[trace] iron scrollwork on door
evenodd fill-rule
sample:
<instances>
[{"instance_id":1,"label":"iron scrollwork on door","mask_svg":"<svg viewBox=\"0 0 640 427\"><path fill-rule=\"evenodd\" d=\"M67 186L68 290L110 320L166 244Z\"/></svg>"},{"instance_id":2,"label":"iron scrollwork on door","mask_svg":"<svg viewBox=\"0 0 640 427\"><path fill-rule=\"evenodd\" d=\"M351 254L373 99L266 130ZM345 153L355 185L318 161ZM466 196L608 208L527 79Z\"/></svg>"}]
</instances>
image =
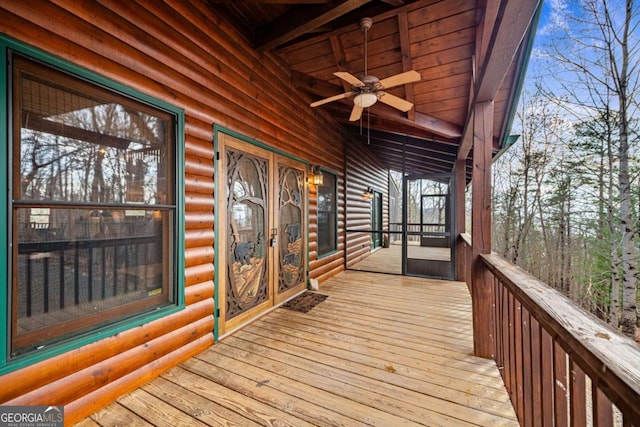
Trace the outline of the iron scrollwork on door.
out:
<instances>
[{"instance_id":1,"label":"iron scrollwork on door","mask_svg":"<svg viewBox=\"0 0 640 427\"><path fill-rule=\"evenodd\" d=\"M268 286L267 251L265 247L265 232L268 222L268 160L228 149L226 153L227 169L227 257L226 318L230 319L269 299Z\"/></svg>"},{"instance_id":2,"label":"iron scrollwork on door","mask_svg":"<svg viewBox=\"0 0 640 427\"><path fill-rule=\"evenodd\" d=\"M278 292L281 293L299 284L304 278L304 260L303 216L304 172L284 165L279 165L279 213L280 233L281 237L279 241L279 267Z\"/></svg>"}]
</instances>

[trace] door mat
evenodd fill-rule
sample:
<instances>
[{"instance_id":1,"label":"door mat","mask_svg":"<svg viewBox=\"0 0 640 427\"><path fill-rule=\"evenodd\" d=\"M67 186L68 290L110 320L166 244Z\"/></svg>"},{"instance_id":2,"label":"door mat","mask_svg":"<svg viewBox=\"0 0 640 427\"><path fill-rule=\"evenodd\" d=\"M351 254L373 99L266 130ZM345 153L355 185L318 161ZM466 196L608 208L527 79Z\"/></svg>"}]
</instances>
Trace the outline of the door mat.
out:
<instances>
[{"instance_id":1,"label":"door mat","mask_svg":"<svg viewBox=\"0 0 640 427\"><path fill-rule=\"evenodd\" d=\"M314 307L328 298L328 295L321 294L307 291L302 294L296 297L282 305L282 308L284 308L299 312L306 313L310 311Z\"/></svg>"}]
</instances>

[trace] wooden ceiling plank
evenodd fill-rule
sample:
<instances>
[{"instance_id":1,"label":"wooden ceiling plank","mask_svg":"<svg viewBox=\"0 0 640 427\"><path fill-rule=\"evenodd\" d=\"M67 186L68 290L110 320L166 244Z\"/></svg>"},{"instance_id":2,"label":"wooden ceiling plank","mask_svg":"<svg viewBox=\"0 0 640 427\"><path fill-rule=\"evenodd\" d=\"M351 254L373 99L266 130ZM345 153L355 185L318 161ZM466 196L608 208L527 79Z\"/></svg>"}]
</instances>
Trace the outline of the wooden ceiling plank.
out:
<instances>
[{"instance_id":1,"label":"wooden ceiling plank","mask_svg":"<svg viewBox=\"0 0 640 427\"><path fill-rule=\"evenodd\" d=\"M294 7L267 26L260 29L256 33L256 49L262 51L273 49L332 21L370 2L372 0L344 0L332 2L330 5L320 5L302 6Z\"/></svg>"},{"instance_id":2,"label":"wooden ceiling plank","mask_svg":"<svg viewBox=\"0 0 640 427\"><path fill-rule=\"evenodd\" d=\"M407 13L405 12L398 13L398 30L400 37L400 48L402 59L403 72L413 70L411 51L411 45L409 35L409 29ZM412 104L415 103L414 92L414 84L404 85L405 91L405 99ZM415 109L413 108L407 112L407 118L410 120L415 120Z\"/></svg>"}]
</instances>

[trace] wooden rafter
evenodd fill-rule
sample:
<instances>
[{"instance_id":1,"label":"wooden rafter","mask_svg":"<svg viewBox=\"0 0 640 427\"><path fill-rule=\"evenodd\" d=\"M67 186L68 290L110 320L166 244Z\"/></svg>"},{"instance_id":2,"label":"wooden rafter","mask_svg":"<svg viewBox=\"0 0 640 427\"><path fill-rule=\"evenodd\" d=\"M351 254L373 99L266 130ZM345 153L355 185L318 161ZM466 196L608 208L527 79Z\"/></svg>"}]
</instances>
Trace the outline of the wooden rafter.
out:
<instances>
[{"instance_id":1,"label":"wooden rafter","mask_svg":"<svg viewBox=\"0 0 640 427\"><path fill-rule=\"evenodd\" d=\"M275 48L285 43L314 30L370 2L372 0L344 0L340 1L334 1L329 4L296 6L265 27L258 29L256 33L256 48L262 51Z\"/></svg>"},{"instance_id":2,"label":"wooden rafter","mask_svg":"<svg viewBox=\"0 0 640 427\"><path fill-rule=\"evenodd\" d=\"M334 35L329 38L331 45L333 54L335 58L337 71L343 72L348 71L345 66L346 61L344 55L344 48L342 44L341 40L339 36ZM341 79L342 85L345 92L351 90L350 85L346 81Z\"/></svg>"}]
</instances>

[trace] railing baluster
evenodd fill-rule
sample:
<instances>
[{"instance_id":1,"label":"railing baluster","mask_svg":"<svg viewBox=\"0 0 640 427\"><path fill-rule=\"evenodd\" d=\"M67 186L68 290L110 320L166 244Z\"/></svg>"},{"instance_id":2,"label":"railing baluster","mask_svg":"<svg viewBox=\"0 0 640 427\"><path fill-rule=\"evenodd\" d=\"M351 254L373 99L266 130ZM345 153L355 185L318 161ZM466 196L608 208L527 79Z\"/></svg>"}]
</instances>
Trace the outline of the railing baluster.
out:
<instances>
[{"instance_id":1,"label":"railing baluster","mask_svg":"<svg viewBox=\"0 0 640 427\"><path fill-rule=\"evenodd\" d=\"M522 334L522 314L520 302L516 299L514 302L514 328L515 332L514 336L515 340L515 357L516 363L515 367L516 387L516 400L517 398L516 413L518 414L518 418L521 422L524 418L524 401L523 378L523 350L522 343L523 339Z\"/></svg>"},{"instance_id":2,"label":"railing baluster","mask_svg":"<svg viewBox=\"0 0 640 427\"><path fill-rule=\"evenodd\" d=\"M26 275L27 273L26 282L27 286L26 293L26 316L29 317L32 315L32 265L31 254L27 254L26 258L27 260L27 269Z\"/></svg>"},{"instance_id":3,"label":"railing baluster","mask_svg":"<svg viewBox=\"0 0 640 427\"><path fill-rule=\"evenodd\" d=\"M515 328L514 324L515 318L515 299L512 294L509 294L508 305L508 312L509 318L508 322L509 326L509 347L510 351L509 360L509 373L510 387L509 392L511 400L517 413L517 407L518 403L517 396L516 370L515 339Z\"/></svg>"},{"instance_id":4,"label":"railing baluster","mask_svg":"<svg viewBox=\"0 0 640 427\"><path fill-rule=\"evenodd\" d=\"M613 406L611 402L599 387L599 385L592 382L592 389L593 413L594 427L613 427Z\"/></svg>"},{"instance_id":5,"label":"railing baluster","mask_svg":"<svg viewBox=\"0 0 640 427\"><path fill-rule=\"evenodd\" d=\"M494 334L495 340L495 349L494 351L496 364L503 375L504 365L504 354L502 346L502 336L504 329L502 322L498 321L501 317L500 315L502 311L502 286L497 278L494 278L494 292L496 296L495 314L494 317L496 320L494 324L495 329Z\"/></svg>"},{"instance_id":6,"label":"railing baluster","mask_svg":"<svg viewBox=\"0 0 640 427\"><path fill-rule=\"evenodd\" d=\"M511 347L509 344L510 335L509 312L509 294L507 289L503 285L502 294L502 320L503 334L501 338L502 339L503 355L503 380L509 392L510 392L510 363Z\"/></svg>"},{"instance_id":7,"label":"railing baluster","mask_svg":"<svg viewBox=\"0 0 640 427\"><path fill-rule=\"evenodd\" d=\"M523 307L521 307L522 329L522 370L523 376L522 380L523 398L523 417L522 422L524 426L533 426L533 408L531 404L533 400L533 395L531 373L532 375L531 362L531 343L530 320L529 312Z\"/></svg>"},{"instance_id":8,"label":"railing baluster","mask_svg":"<svg viewBox=\"0 0 640 427\"><path fill-rule=\"evenodd\" d=\"M118 260L118 248L114 246L113 251L113 276L114 274L113 283L113 295L116 296L118 292L117 288L118 282L118 274L117 270Z\"/></svg>"},{"instance_id":9,"label":"railing baluster","mask_svg":"<svg viewBox=\"0 0 640 427\"><path fill-rule=\"evenodd\" d=\"M59 308L62 309L65 307L65 261L64 257L65 249L59 251Z\"/></svg>"},{"instance_id":10,"label":"railing baluster","mask_svg":"<svg viewBox=\"0 0 640 427\"><path fill-rule=\"evenodd\" d=\"M101 249L101 298L104 300L106 297L106 249L107 249L104 245Z\"/></svg>"},{"instance_id":11,"label":"railing baluster","mask_svg":"<svg viewBox=\"0 0 640 427\"><path fill-rule=\"evenodd\" d=\"M93 247L89 245L88 252L88 277L87 281L88 301L93 301L93 263L94 259L93 254Z\"/></svg>"},{"instance_id":12,"label":"railing baluster","mask_svg":"<svg viewBox=\"0 0 640 427\"><path fill-rule=\"evenodd\" d=\"M567 408L568 404L567 400L568 396L567 367L567 362L566 353L558 343L554 341L554 380L555 390L554 392L555 426L568 426L568 412Z\"/></svg>"},{"instance_id":13,"label":"railing baluster","mask_svg":"<svg viewBox=\"0 0 640 427\"><path fill-rule=\"evenodd\" d=\"M570 373L570 419L572 427L586 427L586 385L585 374L571 357L569 361Z\"/></svg>"},{"instance_id":14,"label":"railing baluster","mask_svg":"<svg viewBox=\"0 0 640 427\"><path fill-rule=\"evenodd\" d=\"M532 419L534 426L543 426L542 393L542 382L541 347L541 328L538 322L533 316L529 315L530 323L530 332L531 342L530 346L531 356L531 375L532 405Z\"/></svg>"},{"instance_id":15,"label":"railing baluster","mask_svg":"<svg viewBox=\"0 0 640 427\"><path fill-rule=\"evenodd\" d=\"M555 391L553 369L554 362L553 339L545 329L541 329L541 373L540 371L542 391L541 395L542 399L542 422L544 427L552 427L554 424L554 411Z\"/></svg>"},{"instance_id":16,"label":"railing baluster","mask_svg":"<svg viewBox=\"0 0 640 427\"><path fill-rule=\"evenodd\" d=\"M79 286L80 288L79 281L80 281L79 274L79 253L80 247L79 249L80 242L76 241L75 243L74 260L74 299L75 305L79 305L80 301L79 294Z\"/></svg>"},{"instance_id":17,"label":"railing baluster","mask_svg":"<svg viewBox=\"0 0 640 427\"><path fill-rule=\"evenodd\" d=\"M48 314L49 308L49 260L48 256L43 258L43 273L44 279L43 288L43 312Z\"/></svg>"}]
</instances>

